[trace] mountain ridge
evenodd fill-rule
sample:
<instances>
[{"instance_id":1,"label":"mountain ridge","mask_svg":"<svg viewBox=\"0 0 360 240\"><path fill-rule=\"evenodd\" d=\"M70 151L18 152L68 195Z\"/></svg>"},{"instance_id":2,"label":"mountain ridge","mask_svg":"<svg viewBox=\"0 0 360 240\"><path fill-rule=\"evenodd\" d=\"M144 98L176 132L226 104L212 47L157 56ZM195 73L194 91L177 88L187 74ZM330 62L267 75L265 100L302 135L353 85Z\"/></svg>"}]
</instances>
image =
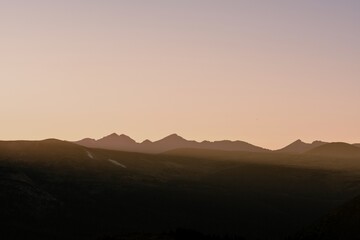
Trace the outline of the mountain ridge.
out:
<instances>
[{"instance_id":1,"label":"mountain ridge","mask_svg":"<svg viewBox=\"0 0 360 240\"><path fill-rule=\"evenodd\" d=\"M147 153L161 153L173 150L186 148L191 149L206 149L213 150L234 151L257 152L273 152L289 154L303 154L313 149L331 143L318 140L316 140L310 143L307 143L299 139L280 149L272 150L248 143L248 142L237 140L233 141L227 140L210 141L206 140L202 141L188 140L175 133L158 140L154 141L147 139L141 142L137 142L127 135L123 134L112 133L112 134L106 136L98 139L88 138L73 142L79 145L91 148L95 148L112 150ZM360 148L360 143L348 144Z\"/></svg>"},{"instance_id":2,"label":"mountain ridge","mask_svg":"<svg viewBox=\"0 0 360 240\"><path fill-rule=\"evenodd\" d=\"M130 151L134 152L153 153L160 153L176 149L183 148L210 149L232 151L266 152L269 152L270 150L257 146L251 144L246 142L237 140L237 141L224 140L220 141L204 141L200 142L192 140L188 140L175 133L167 136L161 139L156 141L144 140L143 142L139 143L134 140L128 136L123 134L119 135L115 133L114 133L99 139L85 138L81 140L74 142L79 145L92 148L96 148L112 150Z\"/></svg>"},{"instance_id":3,"label":"mountain ridge","mask_svg":"<svg viewBox=\"0 0 360 240\"><path fill-rule=\"evenodd\" d=\"M326 144L326 142L318 141L314 141L311 143L306 143L299 139L281 149L275 151L285 153L292 153L299 154L304 153L319 146Z\"/></svg>"}]
</instances>

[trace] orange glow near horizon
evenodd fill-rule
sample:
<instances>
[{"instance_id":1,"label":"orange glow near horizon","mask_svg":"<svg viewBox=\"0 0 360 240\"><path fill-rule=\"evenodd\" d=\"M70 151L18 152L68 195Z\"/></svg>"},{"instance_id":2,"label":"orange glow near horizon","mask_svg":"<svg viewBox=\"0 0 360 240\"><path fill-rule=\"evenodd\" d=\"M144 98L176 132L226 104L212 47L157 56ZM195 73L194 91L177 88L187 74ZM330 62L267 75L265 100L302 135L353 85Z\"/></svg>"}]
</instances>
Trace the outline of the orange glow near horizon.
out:
<instances>
[{"instance_id":1,"label":"orange glow near horizon","mask_svg":"<svg viewBox=\"0 0 360 240\"><path fill-rule=\"evenodd\" d=\"M183 1L174 4L167 1L141 2L127 1L50 1L38 0L34 1L7 0L0 2L0 53L0 78L1 140L54 138L76 140L86 137L98 138L113 132L124 133L139 141L146 139L156 140L174 132L188 139L199 140L241 140L268 148L279 148L299 138L305 141L321 140L332 141L360 142L360 67L360 15L360 5L358 1L300 1L294 3L283 1L265 1L261 4L238 1Z\"/></svg>"}]
</instances>

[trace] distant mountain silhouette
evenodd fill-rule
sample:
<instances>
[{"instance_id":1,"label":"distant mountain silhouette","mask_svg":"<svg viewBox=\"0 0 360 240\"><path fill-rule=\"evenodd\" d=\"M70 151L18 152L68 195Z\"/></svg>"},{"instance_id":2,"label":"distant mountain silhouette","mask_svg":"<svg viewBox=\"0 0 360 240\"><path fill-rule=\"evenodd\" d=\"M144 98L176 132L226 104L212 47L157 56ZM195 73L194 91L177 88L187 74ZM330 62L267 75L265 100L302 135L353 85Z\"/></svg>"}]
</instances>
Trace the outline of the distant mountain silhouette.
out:
<instances>
[{"instance_id":1,"label":"distant mountain silhouette","mask_svg":"<svg viewBox=\"0 0 360 240\"><path fill-rule=\"evenodd\" d=\"M123 134L121 135L115 134L117 133L113 133L98 140L97 140L89 138L86 138L77 142L75 142L79 145L80 145L93 148L108 149L114 150L129 151L135 151L139 148L139 144L129 137Z\"/></svg>"},{"instance_id":2,"label":"distant mountain silhouette","mask_svg":"<svg viewBox=\"0 0 360 240\"><path fill-rule=\"evenodd\" d=\"M350 144L338 142L339 143L329 143L318 147L311 150L305 153L307 154L319 156L333 157L350 158L360 158L360 148Z\"/></svg>"},{"instance_id":3,"label":"distant mountain silhouette","mask_svg":"<svg viewBox=\"0 0 360 240\"><path fill-rule=\"evenodd\" d=\"M153 142L149 140L146 140L141 143L138 143L129 137L125 135L119 135L115 133L105 137L98 140L88 138L75 142L80 145L93 148L138 152L151 153L160 153L172 150L183 148L206 149L233 151L265 152L268 152L269 150L241 141L230 141L228 140L211 142L207 141L200 142L187 140L177 134L173 134L166 137L160 140Z\"/></svg>"},{"instance_id":4,"label":"distant mountain silhouette","mask_svg":"<svg viewBox=\"0 0 360 240\"><path fill-rule=\"evenodd\" d=\"M76 142L79 145L90 147L96 147L97 143L98 142L94 139L90 138L85 138L81 140Z\"/></svg>"},{"instance_id":5,"label":"distant mountain silhouette","mask_svg":"<svg viewBox=\"0 0 360 240\"><path fill-rule=\"evenodd\" d=\"M298 154L300 153L304 153L310 150L323 145L327 143L325 142L319 141L315 141L311 143L306 143L300 140L298 140L279 150L277 150L277 152L288 153L294 153Z\"/></svg>"}]
</instances>

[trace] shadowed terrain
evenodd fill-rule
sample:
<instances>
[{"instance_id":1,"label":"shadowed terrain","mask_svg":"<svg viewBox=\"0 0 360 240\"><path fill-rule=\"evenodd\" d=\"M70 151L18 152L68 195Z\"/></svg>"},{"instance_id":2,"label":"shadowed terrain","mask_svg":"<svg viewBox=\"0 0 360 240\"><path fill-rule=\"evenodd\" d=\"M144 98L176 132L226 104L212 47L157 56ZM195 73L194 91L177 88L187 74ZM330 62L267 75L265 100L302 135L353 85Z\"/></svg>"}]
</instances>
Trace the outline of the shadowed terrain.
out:
<instances>
[{"instance_id":1,"label":"shadowed terrain","mask_svg":"<svg viewBox=\"0 0 360 240\"><path fill-rule=\"evenodd\" d=\"M360 232L359 228L360 224L360 196L357 197L335 209L312 225L308 227L302 231L295 237L292 239L315 239L324 240L347 239L360 239Z\"/></svg>"},{"instance_id":2,"label":"shadowed terrain","mask_svg":"<svg viewBox=\"0 0 360 240\"><path fill-rule=\"evenodd\" d=\"M316 148L305 154L290 154L270 152L261 152L225 151L201 149L179 149L157 154L135 153L89 148L53 139L35 142L28 141L10 142L0 142L0 191L1 215L6 239L23 239L30 236L40 239L185 239L226 239L226 236L233 236L237 239L284 239L297 233L302 229L314 223L333 210L360 194L360 158L348 158L354 149L342 144L329 144ZM176 233L175 229L191 229L185 231L187 237L179 238L184 232L180 231ZM337 157L327 157L328 150ZM321 151L321 155L313 154Z\"/></svg>"}]
</instances>

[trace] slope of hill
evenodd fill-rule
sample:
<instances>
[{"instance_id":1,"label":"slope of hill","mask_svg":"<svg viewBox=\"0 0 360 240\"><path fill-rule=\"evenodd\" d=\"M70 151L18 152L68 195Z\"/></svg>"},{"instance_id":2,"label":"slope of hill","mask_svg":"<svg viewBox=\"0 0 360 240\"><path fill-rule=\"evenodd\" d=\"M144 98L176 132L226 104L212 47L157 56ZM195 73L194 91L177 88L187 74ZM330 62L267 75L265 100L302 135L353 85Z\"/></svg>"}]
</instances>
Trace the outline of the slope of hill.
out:
<instances>
[{"instance_id":1,"label":"slope of hill","mask_svg":"<svg viewBox=\"0 0 360 240\"><path fill-rule=\"evenodd\" d=\"M281 149L277 150L277 152L288 153L296 153L294 154L304 153L312 149L322 145L326 144L325 142L317 141L315 141L311 143L306 143L300 140L298 140Z\"/></svg>"},{"instance_id":2,"label":"slope of hill","mask_svg":"<svg viewBox=\"0 0 360 240\"><path fill-rule=\"evenodd\" d=\"M321 156L337 158L360 158L360 148L357 147L350 144L344 143L338 142L340 143L329 143L313 149L305 153L307 154L317 156Z\"/></svg>"},{"instance_id":3,"label":"slope of hill","mask_svg":"<svg viewBox=\"0 0 360 240\"><path fill-rule=\"evenodd\" d=\"M89 147L93 147L95 148L97 144L97 141L95 139L89 138L85 138L76 142L75 143L79 145Z\"/></svg>"},{"instance_id":4,"label":"slope of hill","mask_svg":"<svg viewBox=\"0 0 360 240\"><path fill-rule=\"evenodd\" d=\"M37 141L0 141L0 161L4 164L19 164L19 166L25 167L29 165L33 165L43 169L65 169L68 171L101 171L106 168L111 166L103 161L99 161L93 151L84 147L70 142L53 139L47 139L49 140Z\"/></svg>"},{"instance_id":5,"label":"slope of hill","mask_svg":"<svg viewBox=\"0 0 360 240\"><path fill-rule=\"evenodd\" d=\"M97 140L86 138L82 140L75 142L76 143L83 146L94 148L124 151L138 152L151 153L159 153L171 150L182 148L207 149L235 151L265 152L268 152L269 150L241 141L227 141L229 140L211 142L207 141L200 142L187 140L177 134L173 134L166 137L160 140L153 142L146 140L142 143L138 143L129 137L125 135L117 135L115 133L101 139Z\"/></svg>"}]
</instances>

